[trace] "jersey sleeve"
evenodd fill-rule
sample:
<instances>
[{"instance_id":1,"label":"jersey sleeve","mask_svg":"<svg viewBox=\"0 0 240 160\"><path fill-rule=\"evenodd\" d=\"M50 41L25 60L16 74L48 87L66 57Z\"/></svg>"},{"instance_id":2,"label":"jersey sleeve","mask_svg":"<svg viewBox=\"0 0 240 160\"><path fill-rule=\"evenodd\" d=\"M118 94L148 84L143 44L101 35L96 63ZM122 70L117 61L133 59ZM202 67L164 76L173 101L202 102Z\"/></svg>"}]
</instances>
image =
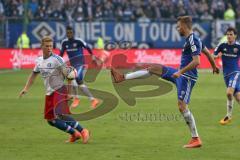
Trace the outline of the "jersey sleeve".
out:
<instances>
[{"instance_id":1,"label":"jersey sleeve","mask_svg":"<svg viewBox=\"0 0 240 160\"><path fill-rule=\"evenodd\" d=\"M33 70L34 73L39 73L40 71L38 67L38 65L35 65L34 69Z\"/></svg>"},{"instance_id":2,"label":"jersey sleeve","mask_svg":"<svg viewBox=\"0 0 240 160\"><path fill-rule=\"evenodd\" d=\"M202 44L201 48L202 46L202 51L206 46L203 42Z\"/></svg>"},{"instance_id":3,"label":"jersey sleeve","mask_svg":"<svg viewBox=\"0 0 240 160\"><path fill-rule=\"evenodd\" d=\"M200 55L202 48L202 42L199 40L198 39L194 39L192 35L189 39L191 54L193 56Z\"/></svg>"},{"instance_id":4,"label":"jersey sleeve","mask_svg":"<svg viewBox=\"0 0 240 160\"><path fill-rule=\"evenodd\" d=\"M65 62L64 64L64 59L62 57L55 55L54 56L56 61L55 62L55 66L65 77L68 69L68 68L66 64Z\"/></svg>"},{"instance_id":5,"label":"jersey sleeve","mask_svg":"<svg viewBox=\"0 0 240 160\"><path fill-rule=\"evenodd\" d=\"M93 53L91 49L87 43L83 40L79 38L76 40L78 40L80 44L79 43L80 47L84 47L90 54L94 54Z\"/></svg>"},{"instance_id":6,"label":"jersey sleeve","mask_svg":"<svg viewBox=\"0 0 240 160\"><path fill-rule=\"evenodd\" d=\"M79 42L81 47L87 48L88 46L86 42L80 38L76 38Z\"/></svg>"},{"instance_id":7,"label":"jersey sleeve","mask_svg":"<svg viewBox=\"0 0 240 160\"><path fill-rule=\"evenodd\" d=\"M56 67L61 67L67 65L64 63L64 59L62 57L55 55L53 56L56 58L56 62L55 63Z\"/></svg>"},{"instance_id":8,"label":"jersey sleeve","mask_svg":"<svg viewBox=\"0 0 240 160\"><path fill-rule=\"evenodd\" d=\"M237 41L238 50L237 55L240 56L240 45Z\"/></svg>"},{"instance_id":9,"label":"jersey sleeve","mask_svg":"<svg viewBox=\"0 0 240 160\"><path fill-rule=\"evenodd\" d=\"M214 52L215 57L217 55L218 55L219 52L221 52L222 44L221 42L215 49Z\"/></svg>"},{"instance_id":10,"label":"jersey sleeve","mask_svg":"<svg viewBox=\"0 0 240 160\"><path fill-rule=\"evenodd\" d=\"M41 57L40 57L36 59L35 62L35 67L33 68L33 72L36 73L40 73L40 68L39 70L38 64L40 63L41 59Z\"/></svg>"},{"instance_id":11,"label":"jersey sleeve","mask_svg":"<svg viewBox=\"0 0 240 160\"><path fill-rule=\"evenodd\" d=\"M64 41L62 41L61 44L60 48L61 46L60 51L60 56L63 57L64 52L66 49Z\"/></svg>"}]
</instances>

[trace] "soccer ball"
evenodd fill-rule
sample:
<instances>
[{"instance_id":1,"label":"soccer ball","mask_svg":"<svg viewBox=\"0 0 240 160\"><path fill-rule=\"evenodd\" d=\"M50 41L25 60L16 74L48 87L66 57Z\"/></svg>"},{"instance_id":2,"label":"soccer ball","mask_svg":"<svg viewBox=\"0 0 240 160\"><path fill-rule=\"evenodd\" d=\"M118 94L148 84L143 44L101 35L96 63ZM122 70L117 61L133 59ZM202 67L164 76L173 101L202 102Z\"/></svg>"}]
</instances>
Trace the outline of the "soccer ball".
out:
<instances>
[{"instance_id":1,"label":"soccer ball","mask_svg":"<svg viewBox=\"0 0 240 160\"><path fill-rule=\"evenodd\" d=\"M68 66L63 70L63 74L68 80L72 80L76 78L77 76L77 71L74 67L70 66Z\"/></svg>"}]
</instances>

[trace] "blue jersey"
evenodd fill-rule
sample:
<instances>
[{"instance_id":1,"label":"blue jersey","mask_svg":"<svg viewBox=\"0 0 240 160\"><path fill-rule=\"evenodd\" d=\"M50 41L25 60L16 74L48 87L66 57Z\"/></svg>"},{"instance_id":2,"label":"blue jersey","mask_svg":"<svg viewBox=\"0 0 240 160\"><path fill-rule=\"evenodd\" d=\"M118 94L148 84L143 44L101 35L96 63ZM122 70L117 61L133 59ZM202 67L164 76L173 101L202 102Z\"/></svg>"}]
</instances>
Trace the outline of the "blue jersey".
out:
<instances>
[{"instance_id":1,"label":"blue jersey","mask_svg":"<svg viewBox=\"0 0 240 160\"><path fill-rule=\"evenodd\" d=\"M221 52L222 54L223 72L224 76L225 77L235 72L237 72L239 71L239 67L238 63L240 54L240 44L237 42L231 45L225 42L220 44L216 48L214 52L214 55L219 55L217 54Z\"/></svg>"},{"instance_id":2,"label":"blue jersey","mask_svg":"<svg viewBox=\"0 0 240 160\"><path fill-rule=\"evenodd\" d=\"M72 38L74 39L64 39L62 42L61 47L61 51L60 56L63 56L64 52L66 51L68 55L69 60L72 67L78 68L80 66L84 65L85 61L84 60L83 48L86 48L92 55L92 51L91 50L86 43L82 39L76 38Z\"/></svg>"},{"instance_id":3,"label":"blue jersey","mask_svg":"<svg viewBox=\"0 0 240 160\"><path fill-rule=\"evenodd\" d=\"M192 56L196 56L200 55L202 48L204 47L199 37L198 37L193 33L186 38L186 40L182 53L180 68L181 69L185 67L193 60ZM195 67L194 69L190 70L183 74L184 75L191 78L196 80L198 75L197 70Z\"/></svg>"}]
</instances>

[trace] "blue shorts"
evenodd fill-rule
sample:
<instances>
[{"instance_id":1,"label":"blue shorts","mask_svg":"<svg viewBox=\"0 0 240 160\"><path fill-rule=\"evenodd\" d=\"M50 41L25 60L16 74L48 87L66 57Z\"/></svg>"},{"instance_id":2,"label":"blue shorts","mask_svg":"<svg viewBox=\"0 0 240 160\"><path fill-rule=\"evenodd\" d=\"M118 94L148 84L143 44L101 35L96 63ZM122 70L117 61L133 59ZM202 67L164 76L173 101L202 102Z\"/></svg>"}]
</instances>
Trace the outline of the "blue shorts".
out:
<instances>
[{"instance_id":1,"label":"blue shorts","mask_svg":"<svg viewBox=\"0 0 240 160\"><path fill-rule=\"evenodd\" d=\"M240 92L240 72L235 72L225 77L224 76L224 80L227 88L228 87L234 88L234 95L236 92Z\"/></svg>"},{"instance_id":2,"label":"blue shorts","mask_svg":"<svg viewBox=\"0 0 240 160\"><path fill-rule=\"evenodd\" d=\"M191 78L184 75L183 75L178 78L173 78L172 76L175 72L179 71L178 70L174 68L168 67L163 66L163 73L161 77L162 78L168 81L170 81L176 85L177 90L178 100L180 100L184 101L187 105L190 101L191 92L196 82L196 80L194 80Z\"/></svg>"},{"instance_id":3,"label":"blue shorts","mask_svg":"<svg viewBox=\"0 0 240 160\"><path fill-rule=\"evenodd\" d=\"M83 81L84 76L86 72L86 70L83 64L82 66L80 66L76 67L77 73L77 75L76 80L78 84L81 84Z\"/></svg>"}]
</instances>

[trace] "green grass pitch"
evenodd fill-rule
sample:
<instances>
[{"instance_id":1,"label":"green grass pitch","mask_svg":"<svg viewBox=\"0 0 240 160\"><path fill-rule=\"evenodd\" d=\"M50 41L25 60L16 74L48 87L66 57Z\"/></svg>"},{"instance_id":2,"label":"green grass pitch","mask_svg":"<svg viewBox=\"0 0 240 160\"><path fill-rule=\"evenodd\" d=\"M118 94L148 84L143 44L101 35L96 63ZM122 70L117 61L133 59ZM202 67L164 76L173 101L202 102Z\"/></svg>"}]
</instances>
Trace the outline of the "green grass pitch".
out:
<instances>
[{"instance_id":1,"label":"green grass pitch","mask_svg":"<svg viewBox=\"0 0 240 160\"><path fill-rule=\"evenodd\" d=\"M24 85L30 70L12 71L9 72L2 70L0 76L0 147L0 160L41 160L45 159L49 160L74 159L85 160L83 159L93 160L97 159L108 160L127 160L131 159L138 160L160 160L214 160L239 159L240 123L240 110L238 104L234 104L233 120L231 124L226 126L221 126L218 122L226 113L226 103L225 88L222 75L213 75L210 73L200 73L198 81L193 91L191 99L190 108L194 115L197 123L198 131L203 142L203 147L198 149L183 149L182 146L189 141L190 137L189 131L183 120L180 116L177 106L176 89L164 95L157 97L142 99L138 99L135 107L130 107L120 99L113 87L110 76L109 71L105 70L98 76L96 82L87 84L90 88L94 88L110 92L119 98L119 104L114 110L100 117L87 121L79 122L84 126L91 130L92 136L89 144L85 145L79 142L72 144L65 144L64 141L68 138L67 134L49 126L43 118L44 96L43 83L40 76L27 95L21 99L18 99L18 94ZM139 114L143 115L150 113L160 113L168 116L172 115L179 116L178 119L170 120L164 119L156 121L139 121L133 118L123 118L125 114L132 115ZM76 111L79 112L84 112L89 109L89 103L87 99L82 99L80 106Z\"/></svg>"}]
</instances>

